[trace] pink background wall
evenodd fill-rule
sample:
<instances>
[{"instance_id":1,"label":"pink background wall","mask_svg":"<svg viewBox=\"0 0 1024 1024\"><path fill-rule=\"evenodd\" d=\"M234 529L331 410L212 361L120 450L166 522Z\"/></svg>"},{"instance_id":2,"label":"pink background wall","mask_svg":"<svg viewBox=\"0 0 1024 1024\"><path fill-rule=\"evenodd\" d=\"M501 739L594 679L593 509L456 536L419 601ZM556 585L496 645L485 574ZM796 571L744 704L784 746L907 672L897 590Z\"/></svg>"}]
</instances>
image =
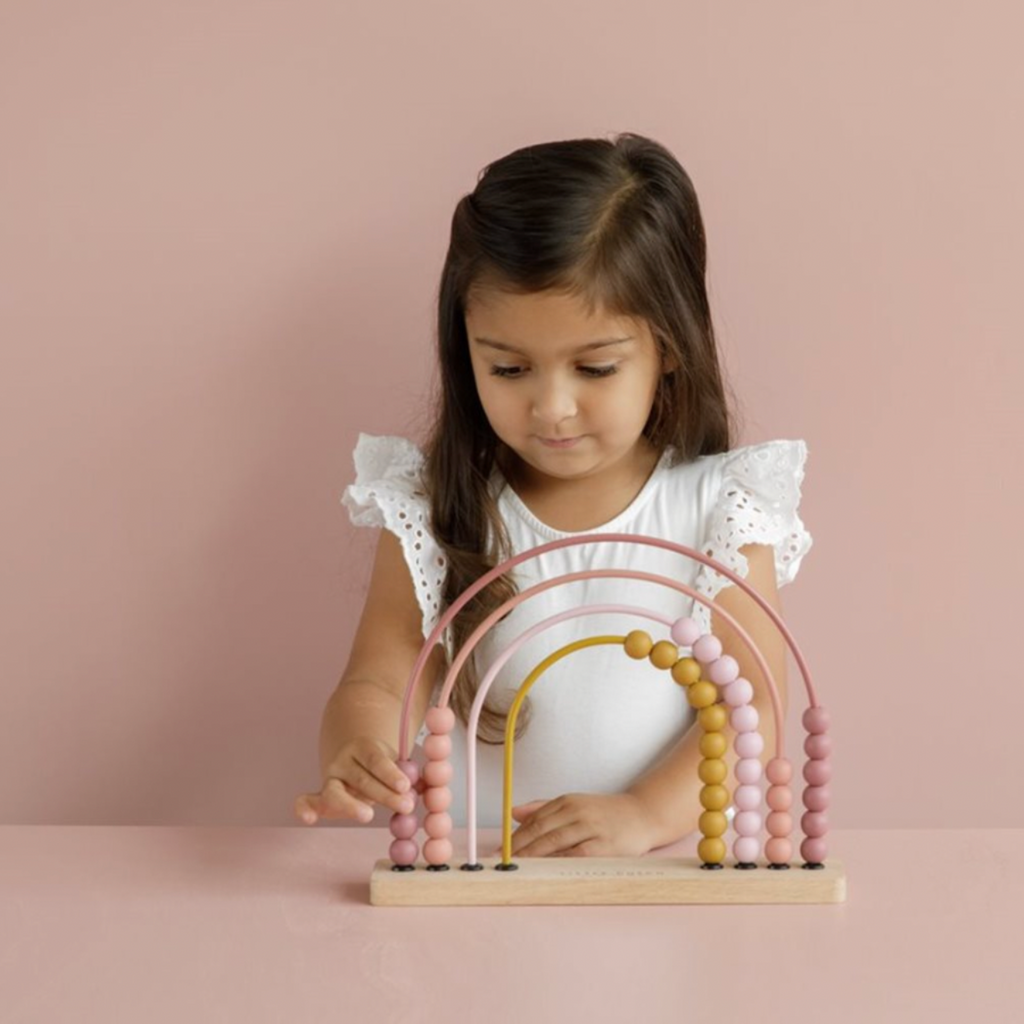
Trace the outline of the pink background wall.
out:
<instances>
[{"instance_id":1,"label":"pink background wall","mask_svg":"<svg viewBox=\"0 0 1024 1024\"><path fill-rule=\"evenodd\" d=\"M340 501L357 432L417 434L430 367L433 303L453 205L488 161L526 143L634 129L671 147L696 182L709 234L711 299L747 442L802 436L810 448L802 514L816 544L782 603L835 721L834 827L1024 826L1009 780L1020 777L1016 722L1024 709L1015 649L1022 557L1020 272L1024 266L1021 16L1014 3L717 4L660 2L375 5L320 2L6 4L0 12L0 566L0 823L290 823L293 796L315 785L319 714L345 663L376 535L350 526Z\"/></svg>"}]
</instances>

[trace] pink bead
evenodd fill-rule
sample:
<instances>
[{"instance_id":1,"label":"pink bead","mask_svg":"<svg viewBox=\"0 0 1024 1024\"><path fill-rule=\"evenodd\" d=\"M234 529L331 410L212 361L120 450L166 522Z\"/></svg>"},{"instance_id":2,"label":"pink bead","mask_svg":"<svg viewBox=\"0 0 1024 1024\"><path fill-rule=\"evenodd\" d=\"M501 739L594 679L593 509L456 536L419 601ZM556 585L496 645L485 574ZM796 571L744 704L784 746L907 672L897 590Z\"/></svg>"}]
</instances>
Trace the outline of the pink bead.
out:
<instances>
[{"instance_id":1,"label":"pink bead","mask_svg":"<svg viewBox=\"0 0 1024 1024\"><path fill-rule=\"evenodd\" d=\"M766 795L766 802L769 808L774 811L787 811L791 808L793 801L793 795L792 790L785 786L769 786Z\"/></svg>"},{"instance_id":2,"label":"pink bead","mask_svg":"<svg viewBox=\"0 0 1024 1024\"><path fill-rule=\"evenodd\" d=\"M424 830L428 837L432 839L444 839L451 835L453 827L452 817L446 813L433 813L427 815L424 820L423 825Z\"/></svg>"},{"instance_id":3,"label":"pink bead","mask_svg":"<svg viewBox=\"0 0 1024 1024\"><path fill-rule=\"evenodd\" d=\"M734 829L737 835L744 836L756 836L760 832L762 824L762 819L761 814L755 811L741 811L734 816L733 825Z\"/></svg>"},{"instance_id":4,"label":"pink bead","mask_svg":"<svg viewBox=\"0 0 1024 1024\"><path fill-rule=\"evenodd\" d=\"M787 811L773 811L767 816L766 823L766 828L770 835L776 837L786 837L790 835L793 829L793 822L792 817Z\"/></svg>"},{"instance_id":5,"label":"pink bead","mask_svg":"<svg viewBox=\"0 0 1024 1024\"><path fill-rule=\"evenodd\" d=\"M810 838L803 840L800 849L801 855L807 863L823 863L827 855L827 846L826 841L822 838Z\"/></svg>"},{"instance_id":6,"label":"pink bead","mask_svg":"<svg viewBox=\"0 0 1024 1024\"><path fill-rule=\"evenodd\" d=\"M760 850L760 842L756 837L750 836L741 836L735 840L733 847L733 854L737 862L742 863L756 863Z\"/></svg>"},{"instance_id":7,"label":"pink bead","mask_svg":"<svg viewBox=\"0 0 1024 1024\"><path fill-rule=\"evenodd\" d=\"M803 791L803 804L809 811L822 812L828 809L830 801L830 792L827 786L807 786Z\"/></svg>"},{"instance_id":8,"label":"pink bead","mask_svg":"<svg viewBox=\"0 0 1024 1024\"><path fill-rule=\"evenodd\" d=\"M742 811L757 810L761 805L762 792L760 787L756 785L740 785L735 789L733 801L737 809Z\"/></svg>"},{"instance_id":9,"label":"pink bead","mask_svg":"<svg viewBox=\"0 0 1024 1024\"><path fill-rule=\"evenodd\" d=\"M737 761L734 771L735 777L738 782L742 784L753 784L759 781L762 777L763 767L761 761L757 758L748 758Z\"/></svg>"},{"instance_id":10,"label":"pink bead","mask_svg":"<svg viewBox=\"0 0 1024 1024\"><path fill-rule=\"evenodd\" d=\"M829 715L826 709L820 706L807 708L803 714L802 721L805 731L812 734L821 734L827 732L829 727L830 721Z\"/></svg>"},{"instance_id":11,"label":"pink bead","mask_svg":"<svg viewBox=\"0 0 1024 1024\"><path fill-rule=\"evenodd\" d=\"M763 738L759 732L747 732L736 735L734 742L734 749L740 758L752 758L759 757L764 748L764 742Z\"/></svg>"},{"instance_id":12,"label":"pink bead","mask_svg":"<svg viewBox=\"0 0 1024 1024\"><path fill-rule=\"evenodd\" d=\"M426 764L423 771L423 777L427 787L445 787L451 782L454 772L453 767L449 761L431 761Z\"/></svg>"},{"instance_id":13,"label":"pink bead","mask_svg":"<svg viewBox=\"0 0 1024 1024\"><path fill-rule=\"evenodd\" d=\"M786 758L773 758L768 763L766 769L767 778L772 784L779 785L786 785L791 781L792 775L792 763Z\"/></svg>"},{"instance_id":14,"label":"pink bead","mask_svg":"<svg viewBox=\"0 0 1024 1024\"><path fill-rule=\"evenodd\" d=\"M739 707L750 703L753 697L753 687L749 680L739 677L729 684L723 691L723 697L726 703L733 707Z\"/></svg>"},{"instance_id":15,"label":"pink bead","mask_svg":"<svg viewBox=\"0 0 1024 1024\"><path fill-rule=\"evenodd\" d=\"M452 752L452 741L450 736L445 734L431 734L423 742L424 753L429 761L443 761L448 759Z\"/></svg>"},{"instance_id":16,"label":"pink bead","mask_svg":"<svg viewBox=\"0 0 1024 1024\"><path fill-rule=\"evenodd\" d=\"M427 788L423 794L423 802L427 811L431 813L438 813L446 811L450 808L453 798L451 789L444 787Z\"/></svg>"},{"instance_id":17,"label":"pink bead","mask_svg":"<svg viewBox=\"0 0 1024 1024\"><path fill-rule=\"evenodd\" d=\"M720 686L724 686L730 684L739 677L740 668L736 659L726 654L718 658L708 667L707 676L710 680Z\"/></svg>"},{"instance_id":18,"label":"pink bead","mask_svg":"<svg viewBox=\"0 0 1024 1024\"><path fill-rule=\"evenodd\" d=\"M423 848L424 858L429 865L438 865L446 863L451 859L453 850L452 843L446 838L435 838L433 839L428 839Z\"/></svg>"},{"instance_id":19,"label":"pink bead","mask_svg":"<svg viewBox=\"0 0 1024 1024\"><path fill-rule=\"evenodd\" d=\"M414 786L419 779L420 775L419 769L416 763L410 760L401 760L397 762L397 766L406 776L409 780L411 786Z\"/></svg>"},{"instance_id":20,"label":"pink bead","mask_svg":"<svg viewBox=\"0 0 1024 1024\"><path fill-rule=\"evenodd\" d=\"M737 733L755 732L759 725L760 716L756 708L748 704L733 709L730 718L730 724Z\"/></svg>"},{"instance_id":21,"label":"pink bead","mask_svg":"<svg viewBox=\"0 0 1024 1024\"><path fill-rule=\"evenodd\" d=\"M670 634L673 642L682 647L690 647L700 637L700 627L692 617L682 617L673 623Z\"/></svg>"},{"instance_id":22,"label":"pink bead","mask_svg":"<svg viewBox=\"0 0 1024 1024\"><path fill-rule=\"evenodd\" d=\"M707 665L721 657L722 653L722 645L720 640L712 634L708 633L696 640L692 648L693 656L703 665Z\"/></svg>"},{"instance_id":23,"label":"pink bead","mask_svg":"<svg viewBox=\"0 0 1024 1024\"><path fill-rule=\"evenodd\" d=\"M781 864L788 863L792 856L792 843L788 838L778 837L773 837L768 839L765 845L765 850L766 856L769 862L775 864Z\"/></svg>"},{"instance_id":24,"label":"pink bead","mask_svg":"<svg viewBox=\"0 0 1024 1024\"><path fill-rule=\"evenodd\" d=\"M398 839L412 839L416 833L418 828L418 822L417 817L413 814L395 814L391 817L390 824L390 829L392 836Z\"/></svg>"},{"instance_id":25,"label":"pink bead","mask_svg":"<svg viewBox=\"0 0 1024 1024\"><path fill-rule=\"evenodd\" d=\"M425 720L429 732L436 735L442 735L450 733L455 727L455 712L449 707L442 707L436 706L428 709Z\"/></svg>"},{"instance_id":26,"label":"pink bead","mask_svg":"<svg viewBox=\"0 0 1024 1024\"><path fill-rule=\"evenodd\" d=\"M814 838L822 837L827 834L828 828L828 824L827 815L823 812L806 812L801 819L801 828L805 835Z\"/></svg>"},{"instance_id":27,"label":"pink bead","mask_svg":"<svg viewBox=\"0 0 1024 1024\"><path fill-rule=\"evenodd\" d=\"M399 866L409 866L414 864L419 851L416 843L410 839L396 839L391 843L389 854L393 863Z\"/></svg>"},{"instance_id":28,"label":"pink bead","mask_svg":"<svg viewBox=\"0 0 1024 1024\"><path fill-rule=\"evenodd\" d=\"M832 773L831 762L827 760L811 760L804 763L803 774L804 778L811 786L819 786L824 785L831 781Z\"/></svg>"},{"instance_id":29,"label":"pink bead","mask_svg":"<svg viewBox=\"0 0 1024 1024\"><path fill-rule=\"evenodd\" d=\"M810 759L821 760L830 756L832 752L832 740L829 734L826 733L822 734L809 734L806 738L804 744L804 751Z\"/></svg>"}]
</instances>

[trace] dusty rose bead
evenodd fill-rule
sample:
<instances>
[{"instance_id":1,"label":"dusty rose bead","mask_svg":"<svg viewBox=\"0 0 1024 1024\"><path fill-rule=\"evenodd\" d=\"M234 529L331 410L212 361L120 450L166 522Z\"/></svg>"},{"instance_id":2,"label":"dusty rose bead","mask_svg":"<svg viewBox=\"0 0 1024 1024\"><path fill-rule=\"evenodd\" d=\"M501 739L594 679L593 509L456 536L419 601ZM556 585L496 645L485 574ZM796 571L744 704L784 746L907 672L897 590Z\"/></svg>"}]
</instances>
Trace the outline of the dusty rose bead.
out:
<instances>
[{"instance_id":1,"label":"dusty rose bead","mask_svg":"<svg viewBox=\"0 0 1024 1024\"><path fill-rule=\"evenodd\" d=\"M399 866L409 866L414 864L419 851L416 843L410 839L396 839L391 843L389 854L393 863Z\"/></svg>"},{"instance_id":2,"label":"dusty rose bead","mask_svg":"<svg viewBox=\"0 0 1024 1024\"><path fill-rule=\"evenodd\" d=\"M747 704L743 706L734 708L730 716L730 724L737 733L752 732L757 730L759 723L759 712L751 705Z\"/></svg>"},{"instance_id":3,"label":"dusty rose bead","mask_svg":"<svg viewBox=\"0 0 1024 1024\"><path fill-rule=\"evenodd\" d=\"M756 811L741 811L734 817L733 826L737 835L746 836L755 836L760 832L762 824L762 816Z\"/></svg>"},{"instance_id":4,"label":"dusty rose bead","mask_svg":"<svg viewBox=\"0 0 1024 1024\"><path fill-rule=\"evenodd\" d=\"M733 801L737 809L741 811L757 810L761 804L761 790L759 786L755 785L741 785L736 788L734 794Z\"/></svg>"},{"instance_id":5,"label":"dusty rose bead","mask_svg":"<svg viewBox=\"0 0 1024 1024\"><path fill-rule=\"evenodd\" d=\"M767 816L766 823L766 828L770 835L774 837L785 837L790 835L793 829L793 824L792 817L788 812L782 811L773 811Z\"/></svg>"},{"instance_id":6,"label":"dusty rose bead","mask_svg":"<svg viewBox=\"0 0 1024 1024\"><path fill-rule=\"evenodd\" d=\"M769 808L774 811L787 811L791 808L793 801L793 795L792 790L784 786L769 786L766 795L766 802Z\"/></svg>"},{"instance_id":7,"label":"dusty rose bead","mask_svg":"<svg viewBox=\"0 0 1024 1024\"><path fill-rule=\"evenodd\" d=\"M760 842L756 837L750 836L740 836L735 841L733 845L733 854L737 862L744 863L753 863L757 860L760 850Z\"/></svg>"},{"instance_id":8,"label":"dusty rose bead","mask_svg":"<svg viewBox=\"0 0 1024 1024\"><path fill-rule=\"evenodd\" d=\"M428 787L445 787L451 782L454 772L453 767L449 761L431 761L424 767L423 774L424 781Z\"/></svg>"},{"instance_id":9,"label":"dusty rose bead","mask_svg":"<svg viewBox=\"0 0 1024 1024\"><path fill-rule=\"evenodd\" d=\"M433 762L447 760L452 754L452 743L450 735L440 734L431 734L424 740L423 749L428 760Z\"/></svg>"},{"instance_id":10,"label":"dusty rose bead","mask_svg":"<svg viewBox=\"0 0 1024 1024\"><path fill-rule=\"evenodd\" d=\"M830 800L830 792L827 786L809 786L804 788L803 793L803 804L809 811L820 812L828 810Z\"/></svg>"},{"instance_id":11,"label":"dusty rose bead","mask_svg":"<svg viewBox=\"0 0 1024 1024\"><path fill-rule=\"evenodd\" d=\"M809 707L804 712L802 718L802 722L806 732L812 734L819 734L826 733L829 727L830 721L829 715L826 709L822 707Z\"/></svg>"},{"instance_id":12,"label":"dusty rose bead","mask_svg":"<svg viewBox=\"0 0 1024 1024\"><path fill-rule=\"evenodd\" d=\"M806 812L801 819L801 828L805 835L812 838L817 838L825 836L828 830L828 826L827 815L823 812Z\"/></svg>"},{"instance_id":13,"label":"dusty rose bead","mask_svg":"<svg viewBox=\"0 0 1024 1024\"><path fill-rule=\"evenodd\" d=\"M831 781L832 773L831 762L827 760L810 760L804 763L803 776L807 783L813 786L819 786L824 785Z\"/></svg>"},{"instance_id":14,"label":"dusty rose bead","mask_svg":"<svg viewBox=\"0 0 1024 1024\"><path fill-rule=\"evenodd\" d=\"M455 725L455 712L449 707L432 707L427 712L425 720L429 732L436 735L443 735L451 732Z\"/></svg>"},{"instance_id":15,"label":"dusty rose bead","mask_svg":"<svg viewBox=\"0 0 1024 1024\"><path fill-rule=\"evenodd\" d=\"M424 858L429 865L438 865L446 863L451 858L453 850L452 843L446 838L435 838L433 839L428 839L423 848Z\"/></svg>"},{"instance_id":16,"label":"dusty rose bead","mask_svg":"<svg viewBox=\"0 0 1024 1024\"><path fill-rule=\"evenodd\" d=\"M698 639L693 645L692 649L694 657L705 666L721 657L722 653L721 641L712 634L708 633Z\"/></svg>"},{"instance_id":17,"label":"dusty rose bead","mask_svg":"<svg viewBox=\"0 0 1024 1024\"><path fill-rule=\"evenodd\" d=\"M412 839L418 828L418 822L417 817L413 814L394 814L390 820L390 831L393 837L400 839Z\"/></svg>"},{"instance_id":18,"label":"dusty rose bead","mask_svg":"<svg viewBox=\"0 0 1024 1024\"><path fill-rule=\"evenodd\" d=\"M768 763L766 769L766 774L769 781L775 785L785 785L789 783L792 777L792 765L787 758L773 758Z\"/></svg>"},{"instance_id":19,"label":"dusty rose bead","mask_svg":"<svg viewBox=\"0 0 1024 1024\"><path fill-rule=\"evenodd\" d=\"M420 775L419 769L416 763L410 760L401 760L397 762L397 766L410 781L410 786L414 786L419 779Z\"/></svg>"},{"instance_id":20,"label":"dusty rose bead","mask_svg":"<svg viewBox=\"0 0 1024 1024\"><path fill-rule=\"evenodd\" d=\"M673 642L682 647L691 647L700 636L700 627L692 617L683 617L676 620L672 625L670 633Z\"/></svg>"},{"instance_id":21,"label":"dusty rose bead","mask_svg":"<svg viewBox=\"0 0 1024 1024\"><path fill-rule=\"evenodd\" d=\"M434 787L426 789L423 795L423 802L427 811L431 813L438 813L446 811L450 808L453 798L451 789L444 787Z\"/></svg>"},{"instance_id":22,"label":"dusty rose bead","mask_svg":"<svg viewBox=\"0 0 1024 1024\"><path fill-rule=\"evenodd\" d=\"M823 863L827 855L827 845L825 839L821 838L808 838L803 841L800 848L801 855L807 863Z\"/></svg>"},{"instance_id":23,"label":"dusty rose bead","mask_svg":"<svg viewBox=\"0 0 1024 1024\"><path fill-rule=\"evenodd\" d=\"M792 843L788 838L780 837L770 837L765 845L765 850L766 856L770 863L777 864L788 863L792 856Z\"/></svg>"},{"instance_id":24,"label":"dusty rose bead","mask_svg":"<svg viewBox=\"0 0 1024 1024\"><path fill-rule=\"evenodd\" d=\"M764 740L760 733L756 732L745 732L737 735L734 741L734 749L741 759L756 758L763 752L764 746Z\"/></svg>"},{"instance_id":25,"label":"dusty rose bead","mask_svg":"<svg viewBox=\"0 0 1024 1024\"><path fill-rule=\"evenodd\" d=\"M735 658L729 655L723 655L708 666L707 677L718 685L723 686L730 684L739 677L739 665Z\"/></svg>"},{"instance_id":26,"label":"dusty rose bead","mask_svg":"<svg viewBox=\"0 0 1024 1024\"><path fill-rule=\"evenodd\" d=\"M426 815L423 824L424 832L432 839L444 839L451 835L453 827L452 819L450 815L446 813L434 813Z\"/></svg>"},{"instance_id":27,"label":"dusty rose bead","mask_svg":"<svg viewBox=\"0 0 1024 1024\"><path fill-rule=\"evenodd\" d=\"M745 785L756 783L761 779L763 770L761 761L757 758L746 758L737 761L734 770L735 777L738 782Z\"/></svg>"},{"instance_id":28,"label":"dusty rose bead","mask_svg":"<svg viewBox=\"0 0 1024 1024\"><path fill-rule=\"evenodd\" d=\"M753 697L753 687L749 680L742 677L735 680L725 687L722 695L726 703L732 707L739 707L750 703Z\"/></svg>"},{"instance_id":29,"label":"dusty rose bead","mask_svg":"<svg viewBox=\"0 0 1024 1024\"><path fill-rule=\"evenodd\" d=\"M832 752L832 740L830 735L826 734L809 734L804 741L804 750L808 757L817 760L821 760L829 757Z\"/></svg>"}]
</instances>

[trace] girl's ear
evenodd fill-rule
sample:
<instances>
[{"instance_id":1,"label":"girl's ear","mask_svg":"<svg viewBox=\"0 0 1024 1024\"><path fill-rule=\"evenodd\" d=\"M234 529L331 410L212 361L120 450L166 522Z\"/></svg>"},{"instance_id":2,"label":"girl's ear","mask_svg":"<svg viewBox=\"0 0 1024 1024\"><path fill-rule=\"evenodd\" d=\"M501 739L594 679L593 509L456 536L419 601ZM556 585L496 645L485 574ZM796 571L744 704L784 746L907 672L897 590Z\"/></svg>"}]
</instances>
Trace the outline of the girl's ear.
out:
<instances>
[{"instance_id":1,"label":"girl's ear","mask_svg":"<svg viewBox=\"0 0 1024 1024\"><path fill-rule=\"evenodd\" d=\"M678 358L673 352L668 351L662 356L661 367L661 371L663 375L671 373L680 368L680 362Z\"/></svg>"}]
</instances>

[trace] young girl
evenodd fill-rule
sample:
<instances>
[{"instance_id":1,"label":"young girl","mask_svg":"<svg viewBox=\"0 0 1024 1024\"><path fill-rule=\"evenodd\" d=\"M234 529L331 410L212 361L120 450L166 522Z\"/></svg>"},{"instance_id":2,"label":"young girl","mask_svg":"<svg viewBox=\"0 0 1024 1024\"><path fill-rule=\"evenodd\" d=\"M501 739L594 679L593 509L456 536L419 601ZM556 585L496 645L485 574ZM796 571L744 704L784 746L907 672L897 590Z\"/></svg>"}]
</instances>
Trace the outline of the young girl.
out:
<instances>
[{"instance_id":1,"label":"young girl","mask_svg":"<svg viewBox=\"0 0 1024 1024\"><path fill-rule=\"evenodd\" d=\"M423 450L402 437L360 435L355 452L356 479L341 499L357 525L383 526L369 589L347 669L325 708L320 739L321 789L297 798L295 814L309 825L321 818L372 821L376 804L388 815L413 809L409 782L396 764L400 710L411 667L441 612L486 571L512 555L572 534L629 532L669 539L711 555L747 579L778 610L777 588L791 581L812 542L797 512L807 450L803 440L777 440L735 448L705 287L706 245L697 197L687 173L664 146L633 133L613 140L585 139L528 146L492 163L456 208L439 291L438 346L440 388L432 430ZM700 729L681 689L664 674L610 646L580 650L551 667L532 690L516 733L514 856L636 855L686 836L699 824ZM593 568L637 569L676 579L721 602L759 645L785 698L785 647L767 615L739 588L695 560L648 546L601 544L568 546L526 562L485 589L459 614L431 656L414 697L410 741L418 733L452 656L483 619L513 594L552 576ZM518 606L487 634L454 687L452 820L465 826L466 724L477 686L496 654L532 625L565 608L604 603L629 604L710 626L754 686L766 761L774 754L774 726L766 683L748 651L718 616L678 591L644 581L601 578L556 586ZM499 825L506 713L516 689L537 662L572 639L642 629L658 640L668 632L654 620L598 614L573 618L531 640L504 666L488 696L477 739L477 824Z\"/></svg>"}]
</instances>

